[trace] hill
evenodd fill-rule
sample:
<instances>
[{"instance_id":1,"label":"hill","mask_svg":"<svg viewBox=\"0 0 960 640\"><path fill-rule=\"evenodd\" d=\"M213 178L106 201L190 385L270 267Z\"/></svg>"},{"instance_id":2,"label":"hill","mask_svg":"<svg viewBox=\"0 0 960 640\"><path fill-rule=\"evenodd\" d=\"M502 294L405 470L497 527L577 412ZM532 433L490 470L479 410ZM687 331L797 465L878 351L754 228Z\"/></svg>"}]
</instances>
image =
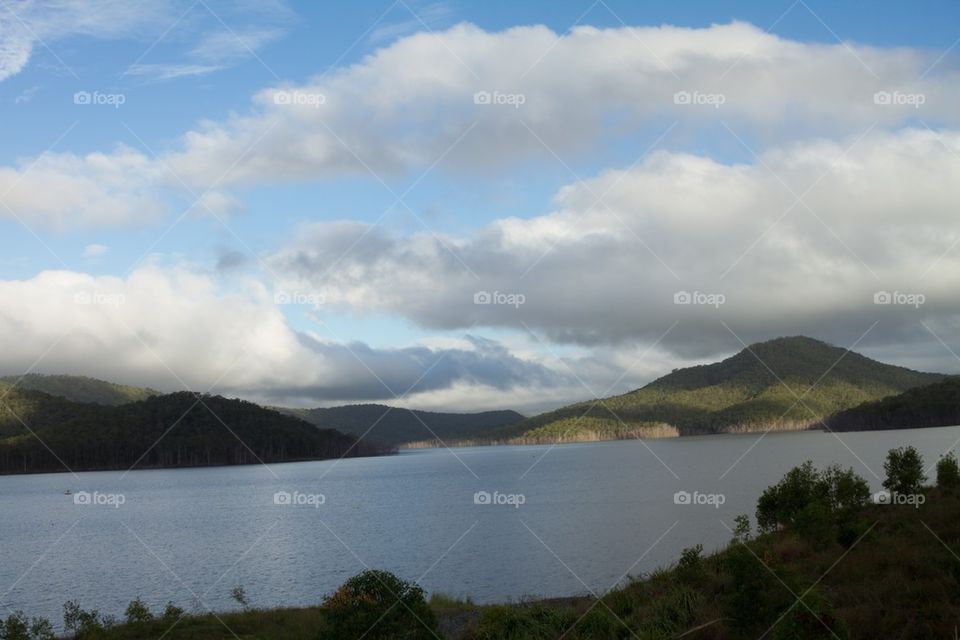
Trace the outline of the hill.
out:
<instances>
[{"instance_id":1,"label":"hill","mask_svg":"<svg viewBox=\"0 0 960 640\"><path fill-rule=\"evenodd\" d=\"M941 382L911 389L901 394L870 402L839 412L828 418L826 422L830 429L838 431L895 429L917 427L931 427L960 425L960 377L951 377Z\"/></svg>"},{"instance_id":2,"label":"hill","mask_svg":"<svg viewBox=\"0 0 960 640\"><path fill-rule=\"evenodd\" d=\"M525 417L512 410L491 411L475 413L448 413L414 410L375 404L363 404L327 408L305 409L277 409L282 412L299 417L321 428L331 428L369 440L395 446L439 438L445 441L484 437L488 432L516 423Z\"/></svg>"},{"instance_id":3,"label":"hill","mask_svg":"<svg viewBox=\"0 0 960 640\"><path fill-rule=\"evenodd\" d=\"M300 419L269 410L248 402L186 392L157 396L117 406L78 403L37 391L10 387L0 406L0 474L108 469L150 468L265 463L364 455L385 452L366 443L357 444L356 438L331 429L320 429Z\"/></svg>"},{"instance_id":4,"label":"hill","mask_svg":"<svg viewBox=\"0 0 960 640\"><path fill-rule=\"evenodd\" d=\"M146 399L161 394L153 389L117 384L84 376L28 374L22 377L16 376L0 377L0 394L5 386L14 385L18 388L38 391L77 402L90 403L113 406Z\"/></svg>"},{"instance_id":5,"label":"hill","mask_svg":"<svg viewBox=\"0 0 960 640\"><path fill-rule=\"evenodd\" d=\"M803 336L782 338L755 344L720 362L679 369L629 393L596 401L581 402L528 419L498 434L502 438L530 442L542 442L641 436L686 435L765 430L770 428L782 430L816 427L827 416L862 403L898 394L912 388L941 381L945 376L881 363L856 353Z\"/></svg>"}]
</instances>

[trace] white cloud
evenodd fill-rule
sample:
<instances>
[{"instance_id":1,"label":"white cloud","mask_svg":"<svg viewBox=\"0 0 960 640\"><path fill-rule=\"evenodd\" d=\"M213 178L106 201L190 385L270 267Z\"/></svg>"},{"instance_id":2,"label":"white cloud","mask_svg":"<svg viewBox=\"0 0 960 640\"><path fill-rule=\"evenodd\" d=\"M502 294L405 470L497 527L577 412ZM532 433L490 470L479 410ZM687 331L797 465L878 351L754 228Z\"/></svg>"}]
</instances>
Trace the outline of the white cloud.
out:
<instances>
[{"instance_id":1,"label":"white cloud","mask_svg":"<svg viewBox=\"0 0 960 640\"><path fill-rule=\"evenodd\" d=\"M920 322L934 323L952 336L960 329L960 302L954 293L960 277L960 230L957 226L956 202L960 201L960 133L907 130L895 134L875 132L859 140L822 141L771 149L754 164L724 164L705 157L661 151L628 171L608 171L558 192L555 211L531 219L502 218L466 237L438 238L426 232L401 237L357 221L306 225L291 244L268 259L272 270L289 279L285 286L324 289L328 303L399 314L432 329L459 329L476 325L537 330L554 342L586 345L652 343L675 321L681 322L662 344L680 356L707 356L739 345L720 320L748 341L804 332L842 344L852 342L876 320L880 321L866 344L884 335L889 340L931 339ZM721 308L673 304L678 291L724 294ZM921 307L873 304L876 291L924 294ZM474 304L477 291L524 295L523 304ZM341 258L342 248L355 244L354 250Z\"/></svg>"},{"instance_id":2,"label":"white cloud","mask_svg":"<svg viewBox=\"0 0 960 640\"><path fill-rule=\"evenodd\" d=\"M88 244L83 251L83 258L93 260L101 258L109 252L109 247L101 244Z\"/></svg>"},{"instance_id":3,"label":"white cloud","mask_svg":"<svg viewBox=\"0 0 960 640\"><path fill-rule=\"evenodd\" d=\"M567 377L540 364L514 356L496 342L472 336L456 349L413 346L380 349L358 342L342 344L295 331L288 324L269 291L258 282L250 279L234 290L223 291L214 277L179 266L167 267L151 264L120 278L65 271L45 271L27 280L0 280L0 351L4 352L3 372L23 373L43 354L40 370L89 375L167 390L207 390L265 401L312 405L354 401L390 401L411 389L409 400L446 389L497 388L503 393L498 407L516 390L523 397L536 395L534 389L569 384Z\"/></svg>"},{"instance_id":4,"label":"white cloud","mask_svg":"<svg viewBox=\"0 0 960 640\"><path fill-rule=\"evenodd\" d=\"M76 35L105 39L114 39L138 36L173 20L172 14L178 3L174 0L161 0L133 3L128 0L100 0L94 9L87 0L24 0L15 3L5 2L0 5L0 82L25 69L34 50L41 45L50 47L63 38Z\"/></svg>"},{"instance_id":5,"label":"white cloud","mask_svg":"<svg viewBox=\"0 0 960 640\"><path fill-rule=\"evenodd\" d=\"M163 213L163 180L169 180L163 167L141 153L128 147L120 146L110 153L93 153L83 156L67 153L48 153L34 160L22 160L16 168L0 167L0 191L5 207L0 207L0 217L16 217L24 221L58 229L149 222Z\"/></svg>"},{"instance_id":6,"label":"white cloud","mask_svg":"<svg viewBox=\"0 0 960 640\"><path fill-rule=\"evenodd\" d=\"M562 36L542 26L518 27L492 33L465 23L435 34L423 32L404 37L353 64L301 85L271 87L256 95L252 111L220 121L204 121L161 158L197 191L217 182L225 189L257 184L337 178L344 175L394 175L428 167L443 156L437 171L502 171L533 156L554 166L554 154L579 153L583 158L623 139L624 133L666 129L671 121L681 122L686 136L704 127L729 126L761 149L774 140L808 139L812 134L834 136L871 127L895 128L916 117L935 123L958 124L955 106L960 99L960 84L948 58L937 62L933 53L904 48L884 49L852 44L821 45L786 40L742 22L703 28L656 27L600 29L581 26ZM238 41L231 33L216 32L194 50L200 56L183 64L145 62L133 71L168 77L206 73L237 52ZM115 190L112 209L132 210L143 205L143 189ZM524 98L521 106L475 104L475 94L482 91ZM674 97L683 91L692 96L723 94L722 106L678 104ZM250 46L266 43L278 33L270 28L237 32ZM893 104L877 104L874 93L887 91ZM75 218L126 221L125 216L81 216ZM147 171L159 183L167 173L156 168ZM49 216L45 207L35 207L39 218ZM920 97L924 103L917 108L907 99ZM82 174L84 160L74 158Z\"/></svg>"}]
</instances>

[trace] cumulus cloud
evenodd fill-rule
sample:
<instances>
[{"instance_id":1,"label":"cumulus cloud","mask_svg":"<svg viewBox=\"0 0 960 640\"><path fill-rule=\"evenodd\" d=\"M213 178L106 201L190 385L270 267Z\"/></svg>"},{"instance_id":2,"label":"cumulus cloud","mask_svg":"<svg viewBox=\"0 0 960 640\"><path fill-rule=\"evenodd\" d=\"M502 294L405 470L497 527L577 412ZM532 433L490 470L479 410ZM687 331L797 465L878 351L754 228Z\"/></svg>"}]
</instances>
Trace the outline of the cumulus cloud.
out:
<instances>
[{"instance_id":1,"label":"cumulus cloud","mask_svg":"<svg viewBox=\"0 0 960 640\"><path fill-rule=\"evenodd\" d=\"M0 189L5 207L0 208L0 216L13 216L59 229L148 222L164 212L163 193L164 169L142 153L122 145L110 153L93 153L83 156L67 153L49 153L32 160L24 159L15 167L0 167Z\"/></svg>"},{"instance_id":2,"label":"cumulus cloud","mask_svg":"<svg viewBox=\"0 0 960 640\"><path fill-rule=\"evenodd\" d=\"M416 345L377 349L361 342L338 343L292 329L267 289L252 279L238 289L223 291L212 276L180 267L148 265L123 278L64 271L45 271L28 280L0 280L0 341L4 373L22 373L35 366L44 371L84 374L167 390L190 389L245 397L267 402L311 405L363 401L393 402L397 395L414 404L420 395L475 388L495 389L502 394L496 406L504 406L516 389L524 397L535 397L537 388L571 385L570 375L512 354L496 341L468 336L460 346L444 348Z\"/></svg>"},{"instance_id":3,"label":"cumulus cloud","mask_svg":"<svg viewBox=\"0 0 960 640\"><path fill-rule=\"evenodd\" d=\"M205 121L184 135L161 159L197 192L215 184L220 190L256 184L332 179L346 175L400 175L435 164L440 171L499 171L534 157L554 163L553 155L577 152L587 157L633 132L667 130L671 122L682 122L686 134L725 123L752 141L803 139L815 134L834 136L856 129L896 127L921 118L937 126L956 125L960 83L950 59L910 48L880 48L848 43L831 45L793 41L763 32L753 25L736 22L702 28L660 27L578 28L562 36L543 26L517 27L493 33L465 23L437 33L421 32L398 39L349 66L339 67L304 84L279 84L257 93L249 110L220 121ZM195 49L185 68L162 66L149 72L169 75L204 73L225 59L275 38L275 28L240 34L214 34ZM113 211L139 208L142 189L134 187L111 202ZM26 214L48 215L43 207L25 206ZM122 163L127 150L104 155Z\"/></svg>"},{"instance_id":4,"label":"cumulus cloud","mask_svg":"<svg viewBox=\"0 0 960 640\"><path fill-rule=\"evenodd\" d=\"M956 122L955 102L960 97L956 72L932 53L902 48L884 49L852 44L823 45L793 41L765 33L753 25L737 22L703 28L657 27L601 29L581 26L562 36L543 26L517 27L494 33L465 23L436 34L424 32L405 37L354 64L301 85L272 87L257 95L255 112L190 132L171 161L186 174L211 181L256 143L231 174L230 181L324 178L370 170L388 174L428 165L446 153L444 166L467 169L498 168L531 156L586 150L654 122L714 125L720 117L753 131L789 136L814 131L836 133L874 122L896 124L919 114L933 121Z\"/></svg>"},{"instance_id":5,"label":"cumulus cloud","mask_svg":"<svg viewBox=\"0 0 960 640\"><path fill-rule=\"evenodd\" d=\"M502 218L465 237L438 237L424 232L403 236L358 221L306 225L291 244L268 258L272 271L287 279L287 286L324 291L327 302L400 314L434 330L478 326L535 330L558 344L605 345L653 342L675 321L680 322L661 344L679 357L702 357L740 348L731 331L748 341L802 332L848 345L879 320L868 341L930 339L920 320L956 336L960 311L954 289L960 278L960 234L955 207L960 198L960 133L910 129L896 133L871 133L861 138L795 144L769 150L751 164L729 164L690 154L659 152L631 169L608 171L560 190L552 212L528 219ZM685 291L693 296L693 304L675 304L674 296ZM874 295L886 291L894 298L891 304L875 304ZM903 294L922 294L912 304ZM477 305L477 293L490 294Z\"/></svg>"}]
</instances>

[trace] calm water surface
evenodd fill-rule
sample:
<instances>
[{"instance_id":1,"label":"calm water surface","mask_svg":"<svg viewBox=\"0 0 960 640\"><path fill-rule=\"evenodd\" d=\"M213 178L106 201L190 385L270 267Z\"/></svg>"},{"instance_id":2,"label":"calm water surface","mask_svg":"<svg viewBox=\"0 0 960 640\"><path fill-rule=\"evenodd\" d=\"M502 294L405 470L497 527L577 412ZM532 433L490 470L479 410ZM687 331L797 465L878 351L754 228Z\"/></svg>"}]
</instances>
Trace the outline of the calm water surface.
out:
<instances>
[{"instance_id":1,"label":"calm water surface","mask_svg":"<svg viewBox=\"0 0 960 640\"><path fill-rule=\"evenodd\" d=\"M608 589L628 574L644 573L673 562L683 548L702 542L707 550L726 544L735 514L752 511L761 491L803 460L851 466L879 490L885 452L908 443L920 449L929 465L960 439L960 427L834 435L816 432L759 435L694 437L674 440L632 441L557 446L491 447L413 451L390 457L257 466L0 477L0 606L60 620L62 603L69 599L116 616L138 595L156 610L170 600L190 610L233 608L230 589L241 584L254 607L315 604L346 579L367 567L387 569L432 591L488 602L535 596L562 596ZM66 490L121 494L124 504L78 505ZM677 491L723 494L723 505L674 504ZM522 494L523 505L474 504L477 491ZM302 502L326 501L322 504L275 504L275 492L299 493Z\"/></svg>"}]
</instances>

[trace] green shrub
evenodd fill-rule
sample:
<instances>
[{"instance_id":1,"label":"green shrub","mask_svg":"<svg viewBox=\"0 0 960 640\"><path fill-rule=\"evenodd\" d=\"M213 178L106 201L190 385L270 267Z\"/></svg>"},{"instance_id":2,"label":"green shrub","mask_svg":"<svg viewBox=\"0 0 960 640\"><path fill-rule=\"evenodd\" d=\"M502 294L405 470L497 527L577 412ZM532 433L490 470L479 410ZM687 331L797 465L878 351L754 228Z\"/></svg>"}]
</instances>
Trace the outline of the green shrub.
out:
<instances>
[{"instance_id":1,"label":"green shrub","mask_svg":"<svg viewBox=\"0 0 960 640\"><path fill-rule=\"evenodd\" d=\"M850 520L869 500L870 494L869 485L852 470L833 465L821 472L816 470L808 460L802 465L791 470L776 484L766 489L758 501L756 517L760 531L768 532L783 526L792 528L810 541L819 544L827 542L828 538L836 536L837 529L848 525Z\"/></svg>"},{"instance_id":2,"label":"green shrub","mask_svg":"<svg viewBox=\"0 0 960 640\"><path fill-rule=\"evenodd\" d=\"M939 459L936 466L937 480L937 486L947 491L953 491L960 487L960 467L954 453L950 452Z\"/></svg>"},{"instance_id":3,"label":"green shrub","mask_svg":"<svg viewBox=\"0 0 960 640\"><path fill-rule=\"evenodd\" d=\"M889 450L884 466L886 477L882 485L892 493L905 495L919 493L926 478L923 469L923 460L919 453L913 446Z\"/></svg>"},{"instance_id":4,"label":"green shrub","mask_svg":"<svg viewBox=\"0 0 960 640\"><path fill-rule=\"evenodd\" d=\"M326 614L330 637L345 638L363 637L370 640L387 639L428 640L436 637L436 617L425 600L423 591L419 586L407 582L386 571L368 570L348 580L335 592L324 600L323 607Z\"/></svg>"},{"instance_id":5,"label":"green shrub","mask_svg":"<svg viewBox=\"0 0 960 640\"><path fill-rule=\"evenodd\" d=\"M184 610L176 605L171 601L167 603L162 616L164 620L171 621L181 618L184 614Z\"/></svg>"},{"instance_id":6,"label":"green shrub","mask_svg":"<svg viewBox=\"0 0 960 640\"><path fill-rule=\"evenodd\" d=\"M136 623L147 622L153 619L153 616L146 604L138 597L129 603L125 612L125 618L127 623Z\"/></svg>"}]
</instances>

